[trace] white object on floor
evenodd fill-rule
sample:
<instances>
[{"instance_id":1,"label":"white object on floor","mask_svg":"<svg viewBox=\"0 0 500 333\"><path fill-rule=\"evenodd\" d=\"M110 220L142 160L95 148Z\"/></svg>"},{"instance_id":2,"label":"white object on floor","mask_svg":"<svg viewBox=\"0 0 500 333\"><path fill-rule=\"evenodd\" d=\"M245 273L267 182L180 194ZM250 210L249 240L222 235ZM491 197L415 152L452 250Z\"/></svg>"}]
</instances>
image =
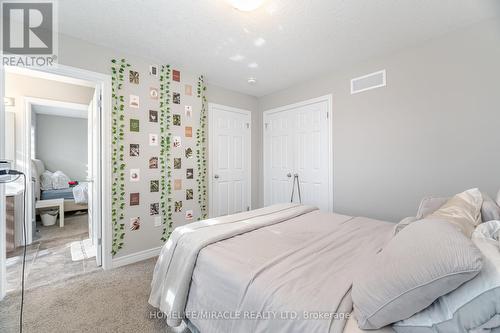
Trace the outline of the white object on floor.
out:
<instances>
[{"instance_id":1,"label":"white object on floor","mask_svg":"<svg viewBox=\"0 0 500 333\"><path fill-rule=\"evenodd\" d=\"M64 227L64 199L60 198L61 199L40 200L36 201L35 206L36 209L44 208L57 207L59 208L59 225L60 227Z\"/></svg>"},{"instance_id":2,"label":"white object on floor","mask_svg":"<svg viewBox=\"0 0 500 333\"><path fill-rule=\"evenodd\" d=\"M51 226L55 224L57 219L58 213L59 215L59 210L57 209L50 209L52 210L42 212L40 213L43 226Z\"/></svg>"},{"instance_id":3,"label":"white object on floor","mask_svg":"<svg viewBox=\"0 0 500 333\"><path fill-rule=\"evenodd\" d=\"M96 251L95 247L92 243L92 239L84 239L86 240L72 242L70 245L72 261L78 261L91 258L96 256Z\"/></svg>"}]
</instances>

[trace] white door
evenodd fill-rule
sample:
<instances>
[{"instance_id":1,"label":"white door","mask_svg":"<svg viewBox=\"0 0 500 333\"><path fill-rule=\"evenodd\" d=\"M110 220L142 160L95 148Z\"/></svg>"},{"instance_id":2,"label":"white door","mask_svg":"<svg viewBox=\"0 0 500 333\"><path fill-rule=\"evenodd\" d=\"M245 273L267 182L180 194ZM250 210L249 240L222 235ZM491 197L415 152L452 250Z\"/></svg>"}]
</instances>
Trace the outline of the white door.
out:
<instances>
[{"instance_id":1,"label":"white door","mask_svg":"<svg viewBox=\"0 0 500 333\"><path fill-rule=\"evenodd\" d=\"M333 210L332 162L331 121L330 117L331 97L328 96L264 112L264 205L287 202L291 201L292 187L296 176L300 186L302 203L314 205L325 211ZM299 200L297 183L295 185L295 203Z\"/></svg>"},{"instance_id":2,"label":"white door","mask_svg":"<svg viewBox=\"0 0 500 333\"><path fill-rule=\"evenodd\" d=\"M214 217L237 213L251 209L251 191L251 166L251 115L249 111L232 108L218 105L210 104L209 109L209 180L210 194L209 198L210 216Z\"/></svg>"},{"instance_id":3,"label":"white door","mask_svg":"<svg viewBox=\"0 0 500 333\"><path fill-rule=\"evenodd\" d=\"M88 114L88 158L87 162L88 200L88 214L89 236L96 250L96 257L97 265L101 267L101 231L99 212L100 194L98 190L100 179L99 175L100 149L100 105L99 100L101 92L96 89L94 96L89 105Z\"/></svg>"}]
</instances>

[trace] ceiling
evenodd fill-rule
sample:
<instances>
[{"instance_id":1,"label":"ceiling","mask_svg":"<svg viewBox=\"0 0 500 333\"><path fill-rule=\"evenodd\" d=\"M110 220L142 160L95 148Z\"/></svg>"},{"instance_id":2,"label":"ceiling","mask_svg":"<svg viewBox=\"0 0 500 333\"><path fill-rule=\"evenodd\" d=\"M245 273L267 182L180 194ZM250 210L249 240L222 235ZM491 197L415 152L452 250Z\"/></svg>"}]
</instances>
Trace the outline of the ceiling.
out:
<instances>
[{"instance_id":1,"label":"ceiling","mask_svg":"<svg viewBox=\"0 0 500 333\"><path fill-rule=\"evenodd\" d=\"M32 107L32 111L38 114L48 115L53 116L57 116L75 118L82 118L86 119L88 116L88 110L85 108L76 107L72 108L42 105L33 104Z\"/></svg>"},{"instance_id":2,"label":"ceiling","mask_svg":"<svg viewBox=\"0 0 500 333\"><path fill-rule=\"evenodd\" d=\"M322 73L339 69L378 56L390 53L474 23L500 15L500 1L494 0L266 0L261 8L252 12L242 12L234 9L224 0L66 0L58 2L60 29L62 33L130 54L154 59L187 69L191 72L205 74L209 83L256 96L262 96L311 78ZM255 77L258 83L250 86L246 80L250 77Z\"/></svg>"}]
</instances>

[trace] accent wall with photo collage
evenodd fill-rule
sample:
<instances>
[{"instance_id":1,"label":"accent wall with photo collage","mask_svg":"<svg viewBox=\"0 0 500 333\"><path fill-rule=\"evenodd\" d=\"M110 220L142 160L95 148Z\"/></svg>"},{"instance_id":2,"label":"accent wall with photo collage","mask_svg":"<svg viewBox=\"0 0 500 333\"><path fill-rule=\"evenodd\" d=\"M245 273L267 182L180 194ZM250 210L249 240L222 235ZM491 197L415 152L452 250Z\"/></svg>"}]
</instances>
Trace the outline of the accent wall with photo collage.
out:
<instances>
[{"instance_id":1,"label":"accent wall with photo collage","mask_svg":"<svg viewBox=\"0 0 500 333\"><path fill-rule=\"evenodd\" d=\"M206 108L205 85L202 76L197 77L165 65L134 66L125 59L112 59L112 85L113 117L112 130L113 152L113 178L112 211L113 233L112 255L116 255L123 247L139 248L145 245L140 243L152 239L154 244L166 242L174 227L202 219L207 217L206 157Z\"/></svg>"}]
</instances>

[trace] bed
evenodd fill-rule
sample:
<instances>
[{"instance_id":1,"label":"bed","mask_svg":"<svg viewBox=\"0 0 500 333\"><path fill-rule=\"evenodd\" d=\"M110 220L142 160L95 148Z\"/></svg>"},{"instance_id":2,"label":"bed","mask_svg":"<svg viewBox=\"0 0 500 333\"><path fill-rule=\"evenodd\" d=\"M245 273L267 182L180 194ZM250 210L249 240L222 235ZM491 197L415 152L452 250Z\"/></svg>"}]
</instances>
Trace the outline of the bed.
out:
<instances>
[{"instance_id":1,"label":"bed","mask_svg":"<svg viewBox=\"0 0 500 333\"><path fill-rule=\"evenodd\" d=\"M168 315L167 324L176 327L184 320L193 332L314 332L355 333L362 332L350 318L352 308L351 291L352 277L365 262L378 252L393 235L394 224L362 217L355 217L321 212L314 207L291 204L282 204L220 218L193 223L177 229L164 247L156 265L149 302ZM386 333L393 332L389 327L374 332ZM267 314L266 320L255 320L260 314Z\"/></svg>"},{"instance_id":2,"label":"bed","mask_svg":"<svg viewBox=\"0 0 500 333\"><path fill-rule=\"evenodd\" d=\"M70 212L74 211L87 210L88 206L82 198L86 196L86 185L82 183L78 189L72 187L64 189L41 190L40 182L40 178L44 171L46 170L43 161L36 159L32 159L32 175L34 182L35 199L39 200L64 199L64 212ZM79 194L78 200L75 200L75 192Z\"/></svg>"},{"instance_id":3,"label":"bed","mask_svg":"<svg viewBox=\"0 0 500 333\"><path fill-rule=\"evenodd\" d=\"M495 201L475 187L440 202L423 200L416 218L407 218L396 224L367 218L320 212L316 207L293 204L281 204L243 213L196 222L176 228L162 249L153 274L149 303L163 312L168 326L177 327L185 323L193 333L260 332L286 333L297 332L342 333L376 332L381 333L469 333L500 332L500 191Z\"/></svg>"}]
</instances>

